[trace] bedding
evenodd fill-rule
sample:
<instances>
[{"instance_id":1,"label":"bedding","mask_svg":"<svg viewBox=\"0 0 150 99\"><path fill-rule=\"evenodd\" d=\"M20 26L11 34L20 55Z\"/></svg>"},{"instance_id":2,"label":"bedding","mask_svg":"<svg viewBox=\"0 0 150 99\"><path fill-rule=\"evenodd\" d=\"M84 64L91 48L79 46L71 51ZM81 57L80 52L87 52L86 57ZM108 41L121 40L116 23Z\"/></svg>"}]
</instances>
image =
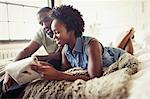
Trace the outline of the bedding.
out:
<instances>
[{"instance_id":1,"label":"bedding","mask_svg":"<svg viewBox=\"0 0 150 99\"><path fill-rule=\"evenodd\" d=\"M49 99L47 98L54 99L80 99L92 99L90 98L99 99L116 99L116 98L120 99L127 98L128 94L127 87L132 75L136 73L138 70L138 65L139 63L137 59L129 54L125 53L127 54L122 55L117 62L116 62L109 67L104 69L104 74L103 76L99 78L95 78L88 81L86 81L79 79L73 82L62 80L64 81L51 81L40 79L36 81L30 83L26 88L22 97L24 98L22 99L30 98L35 99L40 98ZM80 68L74 68L64 72L69 73L73 75L84 75L88 76L87 71L83 70Z\"/></svg>"},{"instance_id":2,"label":"bedding","mask_svg":"<svg viewBox=\"0 0 150 99\"><path fill-rule=\"evenodd\" d=\"M66 99L70 98L69 99L73 98L74 99L78 99L79 97L82 99L92 99L90 98L99 99L149 99L150 95L150 76L149 78L150 72L150 48L148 47L134 46L135 50L134 57L128 54L124 54L118 61L113 64L108 68L104 68L104 73L102 77L89 80L90 81L84 81L80 79L77 80L73 82L65 81L66 80L60 81L51 81L40 79L38 79L28 84L28 85L24 91L25 92L20 94L23 95L19 98L30 98L34 99L41 98L47 99L45 98L58 99L56 98L62 99L60 98ZM64 71L73 75L87 75L88 77L87 71L83 70L80 68L74 68L66 71ZM4 68L6 64L10 63L10 61L6 60L8 61L1 61L0 64L0 75L1 77L4 73Z\"/></svg>"},{"instance_id":3,"label":"bedding","mask_svg":"<svg viewBox=\"0 0 150 99\"><path fill-rule=\"evenodd\" d=\"M138 72L134 75L132 77L129 83L130 86L129 86L128 90L129 94L128 99L149 99L150 97L150 76L149 78L150 72L150 51L148 49L145 49L141 50L142 52L138 51L141 53L143 54L138 54L137 57L140 62L138 69ZM142 53L143 51L146 53Z\"/></svg>"}]
</instances>

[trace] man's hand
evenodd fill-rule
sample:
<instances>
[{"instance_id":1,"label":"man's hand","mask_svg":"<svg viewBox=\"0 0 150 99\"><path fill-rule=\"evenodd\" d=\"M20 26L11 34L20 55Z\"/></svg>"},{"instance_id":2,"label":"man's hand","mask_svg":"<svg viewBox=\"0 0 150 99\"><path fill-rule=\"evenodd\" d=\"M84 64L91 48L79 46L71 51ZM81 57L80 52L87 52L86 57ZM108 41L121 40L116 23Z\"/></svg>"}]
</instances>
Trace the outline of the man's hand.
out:
<instances>
[{"instance_id":1,"label":"man's hand","mask_svg":"<svg viewBox=\"0 0 150 99\"><path fill-rule=\"evenodd\" d=\"M14 80L10 77L8 73L5 73L4 78L3 84L3 88L6 92L10 86L14 83Z\"/></svg>"}]
</instances>

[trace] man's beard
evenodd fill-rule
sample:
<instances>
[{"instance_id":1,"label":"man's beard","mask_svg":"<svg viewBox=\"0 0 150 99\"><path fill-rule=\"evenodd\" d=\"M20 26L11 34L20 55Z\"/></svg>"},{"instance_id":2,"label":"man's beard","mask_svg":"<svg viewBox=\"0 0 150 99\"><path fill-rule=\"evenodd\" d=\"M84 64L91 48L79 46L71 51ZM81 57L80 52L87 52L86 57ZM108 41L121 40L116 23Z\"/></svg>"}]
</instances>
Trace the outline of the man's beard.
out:
<instances>
[{"instance_id":1,"label":"man's beard","mask_svg":"<svg viewBox=\"0 0 150 99\"><path fill-rule=\"evenodd\" d=\"M49 37L53 38L53 32L52 31L48 29L44 29L45 32Z\"/></svg>"},{"instance_id":2,"label":"man's beard","mask_svg":"<svg viewBox=\"0 0 150 99\"><path fill-rule=\"evenodd\" d=\"M48 31L47 33L49 36L49 37L53 38L53 32L52 31Z\"/></svg>"}]
</instances>

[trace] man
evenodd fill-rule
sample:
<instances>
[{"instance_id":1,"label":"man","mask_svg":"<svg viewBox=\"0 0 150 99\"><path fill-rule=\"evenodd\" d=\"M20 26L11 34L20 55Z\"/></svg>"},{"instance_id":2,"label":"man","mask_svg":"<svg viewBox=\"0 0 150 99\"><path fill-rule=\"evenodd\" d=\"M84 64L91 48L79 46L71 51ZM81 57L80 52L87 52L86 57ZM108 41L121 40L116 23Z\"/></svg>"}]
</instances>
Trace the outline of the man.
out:
<instances>
[{"instance_id":1,"label":"man","mask_svg":"<svg viewBox=\"0 0 150 99\"><path fill-rule=\"evenodd\" d=\"M24 48L17 56L14 60L15 61L16 61L29 57L35 52L42 46L44 46L45 50L47 51L48 55L38 56L40 55L35 56L39 59L38 60L42 61L46 61L52 64L56 64L54 65L59 66L61 58L60 56L61 48L58 48L56 44L53 40L53 34L51 30L51 25L52 19L50 17L51 11L52 9L48 7L44 7L39 10L37 14L39 24L43 27L36 33L36 34L32 40L30 41L29 45ZM11 85L13 81L11 77L6 73L4 78L3 85L11 86ZM58 68L60 67L56 67L54 68Z\"/></svg>"},{"instance_id":2,"label":"man","mask_svg":"<svg viewBox=\"0 0 150 99\"><path fill-rule=\"evenodd\" d=\"M36 33L36 34L34 38L30 41L29 45L22 50L17 56L15 59L15 61L26 58L30 56L35 52L43 45L48 54L48 55L41 56L37 56L39 60L44 61L46 61L52 59L59 59L59 53L57 54L55 53L57 48L57 45L56 44L52 39L53 34L51 30L51 25L52 19L50 18L50 14L52 9L48 7L43 7L45 8L40 9L37 14L39 24L43 27Z\"/></svg>"}]
</instances>

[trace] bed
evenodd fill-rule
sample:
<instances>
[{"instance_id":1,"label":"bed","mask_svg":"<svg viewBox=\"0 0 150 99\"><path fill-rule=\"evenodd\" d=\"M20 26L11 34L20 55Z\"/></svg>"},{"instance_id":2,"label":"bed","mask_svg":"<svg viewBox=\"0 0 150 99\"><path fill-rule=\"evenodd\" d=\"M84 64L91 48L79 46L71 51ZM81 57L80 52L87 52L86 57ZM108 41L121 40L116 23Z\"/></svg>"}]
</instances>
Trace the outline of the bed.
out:
<instances>
[{"instance_id":1,"label":"bed","mask_svg":"<svg viewBox=\"0 0 150 99\"><path fill-rule=\"evenodd\" d=\"M49 99L78 99L93 99L91 98L98 99L149 99L150 95L150 76L149 78L150 72L150 50L149 48L135 47L137 48L133 57L131 55L126 53L121 57L120 57L118 61L113 64L108 68L106 68L105 67L103 76L99 78L95 78L91 80L87 81L82 81L84 80L79 79L73 82L65 81L66 80L60 81L51 81L40 79L32 81L34 82L29 83L20 97L24 99L29 98L36 99L40 98ZM87 71L83 70L80 68L74 68L66 71L64 71L73 75L84 75L88 76Z\"/></svg>"}]
</instances>

